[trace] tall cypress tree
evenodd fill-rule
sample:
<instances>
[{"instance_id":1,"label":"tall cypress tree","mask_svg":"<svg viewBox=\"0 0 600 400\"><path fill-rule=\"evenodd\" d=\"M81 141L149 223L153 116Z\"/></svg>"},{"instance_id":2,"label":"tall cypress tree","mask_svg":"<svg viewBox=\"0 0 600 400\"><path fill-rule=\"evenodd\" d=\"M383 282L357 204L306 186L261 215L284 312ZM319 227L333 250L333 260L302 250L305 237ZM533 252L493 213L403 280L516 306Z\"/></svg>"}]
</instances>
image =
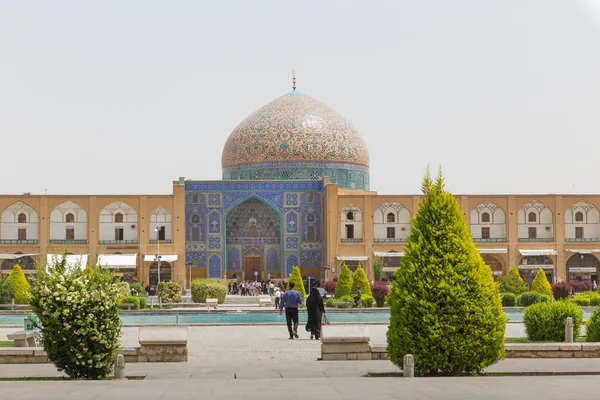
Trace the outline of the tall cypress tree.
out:
<instances>
[{"instance_id":1,"label":"tall cypress tree","mask_svg":"<svg viewBox=\"0 0 600 400\"><path fill-rule=\"evenodd\" d=\"M504 354L504 334L506 319L502 311L500 298L489 267L484 263L473 242L460 208L454 196L445 190L441 171L434 182L427 171L422 187L424 198L414 220L401 268L396 271L393 285L388 300L390 307L390 325L387 333L388 353L391 360L401 368L405 354L413 354L416 375L456 375L477 372L503 358Z\"/></svg>"}]
</instances>

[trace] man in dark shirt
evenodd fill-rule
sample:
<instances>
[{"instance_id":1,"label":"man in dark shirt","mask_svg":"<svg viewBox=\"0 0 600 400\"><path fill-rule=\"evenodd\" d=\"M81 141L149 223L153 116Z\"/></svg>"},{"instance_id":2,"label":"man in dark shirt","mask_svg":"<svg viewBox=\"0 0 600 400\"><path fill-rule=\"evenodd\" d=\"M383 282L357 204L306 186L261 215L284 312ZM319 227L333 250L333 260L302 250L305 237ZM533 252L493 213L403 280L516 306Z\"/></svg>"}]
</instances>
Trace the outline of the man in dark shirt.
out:
<instances>
[{"instance_id":1,"label":"man in dark shirt","mask_svg":"<svg viewBox=\"0 0 600 400\"><path fill-rule=\"evenodd\" d=\"M279 304L280 312L280 316L284 307L286 312L286 321L290 337L288 338L292 341L294 338L298 339L299 337L297 333L298 323L298 306L302 304L302 300L300 295L294 288L294 282L289 282L289 290L284 293ZM291 326L293 321L293 327Z\"/></svg>"}]
</instances>

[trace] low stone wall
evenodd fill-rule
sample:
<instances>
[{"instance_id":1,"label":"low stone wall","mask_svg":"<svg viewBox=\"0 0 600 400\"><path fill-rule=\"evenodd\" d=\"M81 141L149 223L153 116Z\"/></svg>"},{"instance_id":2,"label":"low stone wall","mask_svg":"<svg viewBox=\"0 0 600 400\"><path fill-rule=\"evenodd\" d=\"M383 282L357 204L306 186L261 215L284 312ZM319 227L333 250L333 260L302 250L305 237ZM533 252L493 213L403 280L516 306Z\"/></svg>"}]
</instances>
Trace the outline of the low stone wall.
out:
<instances>
[{"instance_id":1,"label":"low stone wall","mask_svg":"<svg viewBox=\"0 0 600 400\"><path fill-rule=\"evenodd\" d=\"M371 349L369 344L370 338L368 328L364 325L334 326L330 325L323 328L321 351L321 359L325 361L348 360L371 360Z\"/></svg>"},{"instance_id":2,"label":"low stone wall","mask_svg":"<svg viewBox=\"0 0 600 400\"><path fill-rule=\"evenodd\" d=\"M120 354L123 354L126 362L187 362L188 357L187 338L187 327L175 326L164 326L160 327L140 327L139 338L140 347L128 347L120 349ZM49 363L47 354L42 347L7 347L5 348L0 348L0 364L32 364Z\"/></svg>"},{"instance_id":3,"label":"low stone wall","mask_svg":"<svg viewBox=\"0 0 600 400\"><path fill-rule=\"evenodd\" d=\"M588 343L546 343L524 344L505 344L505 348L506 358L600 358L600 343L592 342Z\"/></svg>"},{"instance_id":4,"label":"low stone wall","mask_svg":"<svg viewBox=\"0 0 600 400\"><path fill-rule=\"evenodd\" d=\"M0 348L0 364L39 364L50 363L46 353L42 347L7 347L5 348ZM130 347L128 348L124 348L120 350L120 354L124 354L126 362L144 362L140 358L138 354L140 347Z\"/></svg>"}]
</instances>

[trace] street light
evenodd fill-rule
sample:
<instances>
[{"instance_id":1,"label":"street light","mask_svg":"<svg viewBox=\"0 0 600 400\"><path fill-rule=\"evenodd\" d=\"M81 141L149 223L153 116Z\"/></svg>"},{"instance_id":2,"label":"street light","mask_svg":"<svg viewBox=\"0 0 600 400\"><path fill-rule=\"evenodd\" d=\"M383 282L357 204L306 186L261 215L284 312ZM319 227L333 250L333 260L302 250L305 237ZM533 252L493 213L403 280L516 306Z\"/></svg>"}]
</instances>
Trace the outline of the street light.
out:
<instances>
[{"instance_id":1,"label":"street light","mask_svg":"<svg viewBox=\"0 0 600 400\"><path fill-rule=\"evenodd\" d=\"M160 282L160 265L161 261L160 250L160 232L162 227L160 226L156 226L158 227L153 230L157 233L157 253L155 259L156 262L157 260L158 270L158 280L157 287Z\"/></svg>"}]
</instances>

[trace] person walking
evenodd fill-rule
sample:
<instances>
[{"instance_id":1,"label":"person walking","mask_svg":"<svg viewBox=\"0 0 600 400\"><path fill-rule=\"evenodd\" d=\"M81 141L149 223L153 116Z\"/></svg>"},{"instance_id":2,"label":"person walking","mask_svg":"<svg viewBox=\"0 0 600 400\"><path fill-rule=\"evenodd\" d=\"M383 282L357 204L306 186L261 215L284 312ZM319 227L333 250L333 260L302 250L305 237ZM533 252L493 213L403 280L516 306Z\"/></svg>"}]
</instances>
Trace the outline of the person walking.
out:
<instances>
[{"instance_id":1,"label":"person walking","mask_svg":"<svg viewBox=\"0 0 600 400\"><path fill-rule=\"evenodd\" d=\"M275 293L275 309L279 309L280 300L281 296L281 292L278 287Z\"/></svg>"},{"instance_id":2,"label":"person walking","mask_svg":"<svg viewBox=\"0 0 600 400\"><path fill-rule=\"evenodd\" d=\"M320 339L322 321L323 315L327 315L325 311L322 297L320 295L319 291L315 286L311 290L310 294L307 298L306 303L308 316L307 329L311 333L310 338L312 341L313 337L318 340Z\"/></svg>"},{"instance_id":3,"label":"person walking","mask_svg":"<svg viewBox=\"0 0 600 400\"><path fill-rule=\"evenodd\" d=\"M296 339L300 338L297 333L298 323L298 306L302 304L302 299L300 295L294 288L294 282L289 282L289 290L284 293L281 299L279 306L281 315L285 306L286 314L286 322L288 329L289 335L290 335L289 339L293 340L295 336Z\"/></svg>"}]
</instances>

